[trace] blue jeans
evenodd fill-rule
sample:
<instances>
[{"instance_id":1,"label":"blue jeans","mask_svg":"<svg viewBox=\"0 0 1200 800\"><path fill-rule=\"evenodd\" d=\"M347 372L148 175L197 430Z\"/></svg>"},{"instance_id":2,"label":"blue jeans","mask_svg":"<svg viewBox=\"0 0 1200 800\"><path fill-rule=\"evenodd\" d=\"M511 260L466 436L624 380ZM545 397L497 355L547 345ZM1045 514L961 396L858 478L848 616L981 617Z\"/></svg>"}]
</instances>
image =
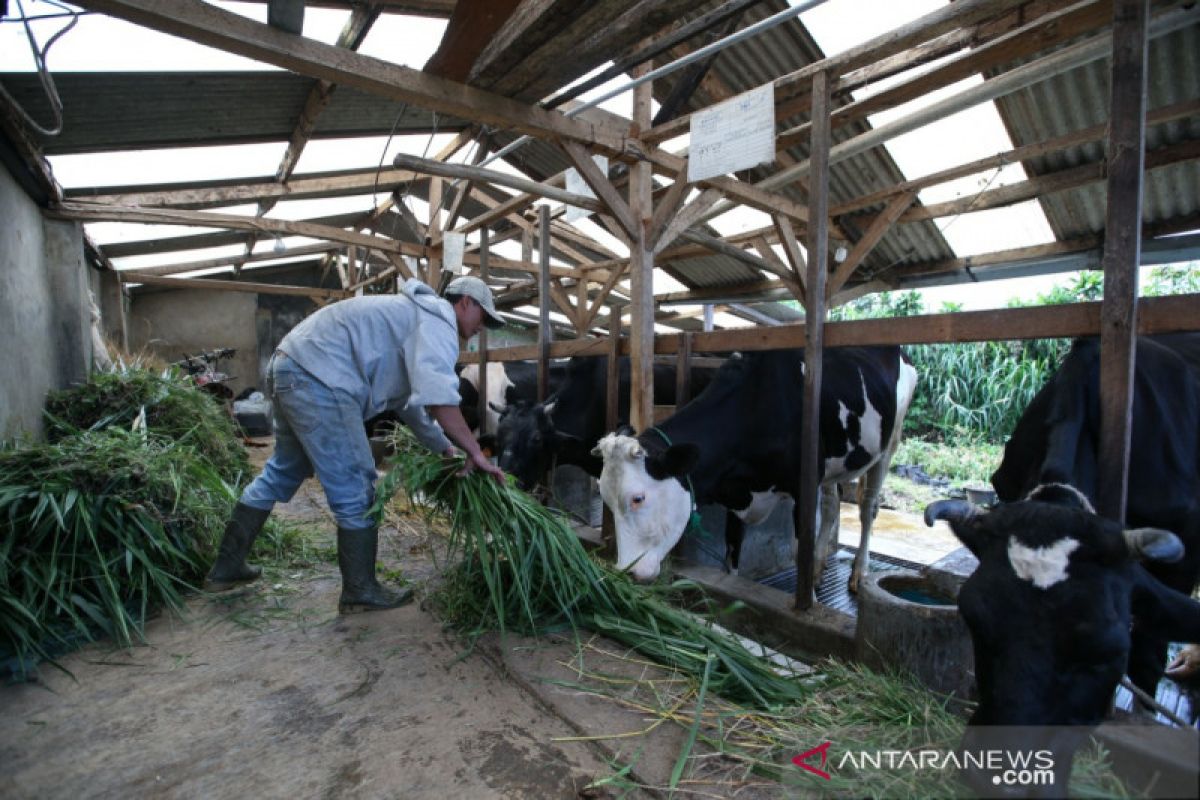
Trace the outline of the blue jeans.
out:
<instances>
[{"instance_id":1,"label":"blue jeans","mask_svg":"<svg viewBox=\"0 0 1200 800\"><path fill-rule=\"evenodd\" d=\"M305 479L315 474L321 484L339 527L356 530L371 527L375 524L365 516L374 499L374 483L377 475L359 404L346 392L326 386L285 355L276 352L268 367L268 390L273 404L275 449L260 475L243 491L241 502L255 508L269 511L276 502L288 502Z\"/></svg>"}]
</instances>

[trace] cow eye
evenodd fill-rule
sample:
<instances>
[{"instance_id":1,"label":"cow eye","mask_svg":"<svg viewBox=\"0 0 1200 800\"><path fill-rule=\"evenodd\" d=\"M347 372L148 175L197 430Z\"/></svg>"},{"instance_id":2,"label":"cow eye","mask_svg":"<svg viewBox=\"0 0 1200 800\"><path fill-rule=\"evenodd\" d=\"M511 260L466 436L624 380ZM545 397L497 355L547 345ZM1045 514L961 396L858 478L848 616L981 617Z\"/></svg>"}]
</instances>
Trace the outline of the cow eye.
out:
<instances>
[{"instance_id":1,"label":"cow eye","mask_svg":"<svg viewBox=\"0 0 1200 800\"><path fill-rule=\"evenodd\" d=\"M636 509L643 505L645 501L645 494L636 494L631 496L630 501L631 507Z\"/></svg>"}]
</instances>

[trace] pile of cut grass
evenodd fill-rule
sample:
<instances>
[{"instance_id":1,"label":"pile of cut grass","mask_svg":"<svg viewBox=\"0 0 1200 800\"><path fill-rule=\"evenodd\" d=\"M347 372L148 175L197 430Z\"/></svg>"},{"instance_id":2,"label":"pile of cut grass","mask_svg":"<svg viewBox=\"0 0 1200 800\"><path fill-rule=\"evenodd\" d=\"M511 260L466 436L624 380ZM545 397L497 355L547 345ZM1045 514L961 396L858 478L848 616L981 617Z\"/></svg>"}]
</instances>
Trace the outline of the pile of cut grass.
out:
<instances>
[{"instance_id":1,"label":"pile of cut grass","mask_svg":"<svg viewBox=\"0 0 1200 800\"><path fill-rule=\"evenodd\" d=\"M76 435L79 431L95 431L113 427L128 429L144 414L145 428L152 433L192 448L229 484L240 485L248 479L250 472L249 460L229 414L219 401L197 388L177 369L153 370L138 366L120 365L109 371L94 373L86 383L49 394L46 405L46 436L52 442Z\"/></svg>"},{"instance_id":2,"label":"pile of cut grass","mask_svg":"<svg viewBox=\"0 0 1200 800\"><path fill-rule=\"evenodd\" d=\"M764 709L797 704L809 690L798 676L780 671L724 630L668 603L666 594L698 588L683 581L669 586L643 587L589 556L563 516L546 508L510 483L503 486L478 471L462 479L455 475L462 463L446 460L422 447L407 429L398 429L392 438L397 452L390 460L391 469L376 487L377 498L373 513L380 519L388 501L400 489L431 510L450 514L449 558L454 561L435 600L446 619L472 635L492 630L537 634L556 630L586 628L623 643L662 664L703 679L705 691Z\"/></svg>"},{"instance_id":3,"label":"pile of cut grass","mask_svg":"<svg viewBox=\"0 0 1200 800\"><path fill-rule=\"evenodd\" d=\"M196 450L159 436L111 428L64 437L53 442L0 451L0 649L10 653L8 670L24 677L40 659L50 660L79 644L106 635L123 647L139 641L145 620L159 608L181 609L181 592L202 575L214 556L214 545L233 502L233 490Z\"/></svg>"}]
</instances>

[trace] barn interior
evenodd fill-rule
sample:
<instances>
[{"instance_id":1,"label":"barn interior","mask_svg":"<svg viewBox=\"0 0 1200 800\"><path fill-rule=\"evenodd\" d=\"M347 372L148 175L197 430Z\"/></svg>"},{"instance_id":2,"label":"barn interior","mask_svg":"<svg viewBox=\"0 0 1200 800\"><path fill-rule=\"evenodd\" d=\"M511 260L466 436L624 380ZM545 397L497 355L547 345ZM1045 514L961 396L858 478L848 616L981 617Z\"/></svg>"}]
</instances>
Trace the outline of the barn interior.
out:
<instances>
[{"instance_id":1,"label":"barn interior","mask_svg":"<svg viewBox=\"0 0 1200 800\"><path fill-rule=\"evenodd\" d=\"M96 355L92 327L124 352L149 351L169 361L213 348L229 348L233 391L263 385L263 370L285 332L314 309L357 295L393 292L410 277L437 288L459 273L485 279L508 326L482 334L462 352L462 364L537 360L543 398L551 359L629 355L632 367L630 424L643 431L665 412L647 389L655 362L678 365L678 394L686 398L689 364L733 352L805 347L808 398L818 397L823 348L1100 336L1104 363L1103 515L1123 518L1128 465L1133 341L1137 334L1200 331L1200 297L1138 298L1138 269L1195 260L1200 252L1200 8L1179 0L955 0L837 52L825 52L803 20L821 2L629 0L255 0L217 5L194 0L86 0L63 8L64 19L107 17L249 60L247 68L191 72L163 52L139 71L33 69L0 73L0 196L5 222L0 248L0 330L9 346L0 358L0 437L41 437L45 395L87 379ZM854 657L854 621L813 601L812 560L817 489L815 436L811 436L791 522L798 539L794 588L783 592L697 565L680 571L719 597L744 603L744 631L827 655ZM1102 302L928 314L883 320L828 321L830 310L878 292L965 285L1085 269L1104 272ZM887 144L978 106L995 108L1010 146L920 175L905 171ZM88 184L63 178L72 162L158 151L178 154L153 182ZM972 249L951 228L1006 227L1004 211L1034 207L1044 216L1048 237L1015 230L1004 249ZM418 66L382 58L389 35L430 20L444 22L435 54ZM206 179L207 148L271 144L251 174ZM757 129L734 109L753 101L766 111L767 156L746 163L727 153ZM352 167L305 172L305 151L361 140ZM337 36L311 37L305 14L342 19ZM413 152L379 150L380 137L428 142ZM343 200L337 213L313 214L314 200ZM691 138L716 128L706 154ZM616 417L616 380L609 380L610 420ZM613 110L608 95L624 99L626 114ZM28 13L7 0L4 17Z\"/></svg>"}]
</instances>

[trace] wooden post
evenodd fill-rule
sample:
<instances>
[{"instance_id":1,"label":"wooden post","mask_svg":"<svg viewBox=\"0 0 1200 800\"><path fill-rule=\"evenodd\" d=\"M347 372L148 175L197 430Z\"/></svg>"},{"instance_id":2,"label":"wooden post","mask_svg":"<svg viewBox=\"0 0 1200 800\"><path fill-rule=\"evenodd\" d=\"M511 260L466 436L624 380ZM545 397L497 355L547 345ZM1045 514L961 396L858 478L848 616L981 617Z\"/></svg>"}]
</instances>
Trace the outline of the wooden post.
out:
<instances>
[{"instance_id":1,"label":"wooden post","mask_svg":"<svg viewBox=\"0 0 1200 800\"><path fill-rule=\"evenodd\" d=\"M551 305L550 288L550 210L548 205L543 204L539 206L539 261L540 265L539 282L539 320L538 343L537 388L539 402L544 401L548 395L549 379L549 351L553 336L549 314Z\"/></svg>"},{"instance_id":2,"label":"wooden post","mask_svg":"<svg viewBox=\"0 0 1200 800\"><path fill-rule=\"evenodd\" d=\"M795 607L801 610L810 608L814 601L814 558L818 504L819 415L821 392L825 305L825 289L828 265L828 198L830 131L830 100L828 74L823 70L813 75L810 160L808 251L805 334L805 373L801 439L800 482L795 510L795 530L798 541Z\"/></svg>"},{"instance_id":3,"label":"wooden post","mask_svg":"<svg viewBox=\"0 0 1200 800\"><path fill-rule=\"evenodd\" d=\"M651 163L640 159L630 169L629 192L631 209L637 235L631 243L630 275L631 279L631 384L630 423L639 433L653 426L653 390L654 304L653 287L654 253L650 235L653 213ZM631 137L638 138L651 127L651 81L634 88ZM633 71L636 78L647 73L650 65L641 65Z\"/></svg>"},{"instance_id":4,"label":"wooden post","mask_svg":"<svg viewBox=\"0 0 1200 800\"><path fill-rule=\"evenodd\" d=\"M1101 309L1101 354L1100 387L1101 436L1097 482L1098 513L1119 522L1124 522L1129 466L1133 380L1136 351L1137 279L1140 262L1141 210L1145 139L1146 61L1148 0L1114 0L1110 116L1107 159L1107 209L1103 257L1104 293Z\"/></svg>"},{"instance_id":5,"label":"wooden post","mask_svg":"<svg viewBox=\"0 0 1200 800\"><path fill-rule=\"evenodd\" d=\"M679 351L677 357L677 363L675 401L676 411L689 401L691 392L691 375L690 366L692 347L692 337L690 333L684 332L679 335Z\"/></svg>"},{"instance_id":6,"label":"wooden post","mask_svg":"<svg viewBox=\"0 0 1200 800\"><path fill-rule=\"evenodd\" d=\"M478 388L478 409L479 433L496 433L488 429L486 424L488 409L487 392L488 388L487 369L488 330L486 326L480 329L478 336L479 368ZM489 276L489 230L485 225L480 231L480 253L479 276L486 284Z\"/></svg>"},{"instance_id":7,"label":"wooden post","mask_svg":"<svg viewBox=\"0 0 1200 800\"><path fill-rule=\"evenodd\" d=\"M606 374L606 431L614 431L618 425L619 403L619 365L622 309L614 303L610 307L608 360ZM602 512L602 521L601 536L603 543L603 555L610 558L616 558L615 524L611 510L605 503Z\"/></svg>"}]
</instances>

